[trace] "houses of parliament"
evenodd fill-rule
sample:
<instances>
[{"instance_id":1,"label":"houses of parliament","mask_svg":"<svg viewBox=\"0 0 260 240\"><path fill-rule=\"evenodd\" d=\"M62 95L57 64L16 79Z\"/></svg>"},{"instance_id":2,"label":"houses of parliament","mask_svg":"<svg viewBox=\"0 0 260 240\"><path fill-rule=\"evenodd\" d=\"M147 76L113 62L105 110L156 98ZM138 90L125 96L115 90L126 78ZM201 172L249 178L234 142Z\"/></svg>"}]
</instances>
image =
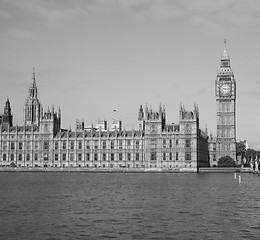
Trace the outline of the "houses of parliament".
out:
<instances>
[{"instance_id":1,"label":"houses of parliament","mask_svg":"<svg viewBox=\"0 0 260 240\"><path fill-rule=\"evenodd\" d=\"M219 158L227 155L236 160L236 127L235 114L236 84L230 64L230 58L225 47L221 60L220 68L215 83L215 93L217 105L217 136L215 137L200 129L199 122L199 108L195 103L192 110L186 110L184 106L180 104L179 115L179 122L175 124L166 122L166 109L160 105L156 111L146 106L140 106L137 116L138 130L123 130L121 120L113 120L110 129L106 120L99 120L95 127L85 128L84 123L77 120L75 130L61 128L61 109L55 110L54 107L44 112L38 97L38 92L34 70L27 98L24 104L23 115L24 113L23 124L14 126L10 100L6 100L3 113L0 117L0 167L34 168L80 168L88 170L118 170L122 169L147 171L151 170L162 171L160 170L196 171L201 167L216 166Z\"/></svg>"}]
</instances>

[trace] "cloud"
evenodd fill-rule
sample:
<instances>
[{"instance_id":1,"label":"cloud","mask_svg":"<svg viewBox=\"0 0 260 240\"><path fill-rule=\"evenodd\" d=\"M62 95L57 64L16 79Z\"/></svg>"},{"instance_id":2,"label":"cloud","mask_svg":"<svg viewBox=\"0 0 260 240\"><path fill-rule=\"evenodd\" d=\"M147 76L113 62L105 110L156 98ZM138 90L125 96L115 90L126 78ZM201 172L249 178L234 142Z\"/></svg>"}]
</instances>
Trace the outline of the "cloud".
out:
<instances>
[{"instance_id":1,"label":"cloud","mask_svg":"<svg viewBox=\"0 0 260 240\"><path fill-rule=\"evenodd\" d=\"M181 4L189 13L191 21L191 23L197 26L200 26L206 30L210 30L212 32L217 32L224 29L231 29L236 30L237 27L257 26L260 22L260 2L252 0L253 1L237 0L222 0L218 1L208 0L199 0L197 1L183 0ZM254 4L251 3L254 2Z\"/></svg>"},{"instance_id":2,"label":"cloud","mask_svg":"<svg viewBox=\"0 0 260 240\"><path fill-rule=\"evenodd\" d=\"M161 3L157 4L155 4L151 6L145 10L142 11L141 14L147 17L152 18L160 19L169 18L175 18L180 16L183 15L183 12L181 8L177 5L170 4L166 3L165 4Z\"/></svg>"},{"instance_id":3,"label":"cloud","mask_svg":"<svg viewBox=\"0 0 260 240\"><path fill-rule=\"evenodd\" d=\"M105 16L109 17L119 13L121 17L130 17L144 20L155 19L178 19L181 21L189 22L198 28L200 27L206 31L215 32L219 32L230 29L234 29L238 26L257 26L260 22L260 0L217 0L177 0L173 1L169 0L90 0L76 0L72 1L66 0L61 1L53 0L44 1L38 0L1 0L0 20L0 24L2 31L7 33L6 29L10 28L26 30L41 26L53 28L65 25L69 22L75 20L79 20L94 16Z\"/></svg>"}]
</instances>

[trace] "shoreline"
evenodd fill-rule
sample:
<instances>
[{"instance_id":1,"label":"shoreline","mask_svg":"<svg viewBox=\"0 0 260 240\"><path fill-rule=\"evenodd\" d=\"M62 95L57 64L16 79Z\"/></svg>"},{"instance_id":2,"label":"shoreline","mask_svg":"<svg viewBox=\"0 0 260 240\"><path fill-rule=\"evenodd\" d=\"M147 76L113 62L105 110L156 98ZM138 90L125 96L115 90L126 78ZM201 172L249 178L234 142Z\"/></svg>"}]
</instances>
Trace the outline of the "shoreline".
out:
<instances>
[{"instance_id":1,"label":"shoreline","mask_svg":"<svg viewBox=\"0 0 260 240\"><path fill-rule=\"evenodd\" d=\"M45 168L25 168L13 167L15 168L9 167L0 167L0 172L60 172L77 173L75 172L82 173L233 173L237 172L242 173L252 173L259 174L259 172L255 171L254 171L250 168L209 168L189 169L168 169L170 170L164 169L113 169L81 168L57 168L53 167Z\"/></svg>"}]
</instances>

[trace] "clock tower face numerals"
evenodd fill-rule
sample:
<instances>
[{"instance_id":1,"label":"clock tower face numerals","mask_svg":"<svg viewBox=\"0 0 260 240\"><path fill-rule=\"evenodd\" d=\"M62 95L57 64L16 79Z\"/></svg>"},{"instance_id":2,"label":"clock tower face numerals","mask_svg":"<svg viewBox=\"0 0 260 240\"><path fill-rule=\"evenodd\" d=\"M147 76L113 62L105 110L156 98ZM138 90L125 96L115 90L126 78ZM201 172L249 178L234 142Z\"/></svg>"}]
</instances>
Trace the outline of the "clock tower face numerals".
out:
<instances>
[{"instance_id":1,"label":"clock tower face numerals","mask_svg":"<svg viewBox=\"0 0 260 240\"><path fill-rule=\"evenodd\" d=\"M230 84L225 83L220 86L220 91L221 95L225 95L224 96L232 94L231 93L231 88Z\"/></svg>"}]
</instances>

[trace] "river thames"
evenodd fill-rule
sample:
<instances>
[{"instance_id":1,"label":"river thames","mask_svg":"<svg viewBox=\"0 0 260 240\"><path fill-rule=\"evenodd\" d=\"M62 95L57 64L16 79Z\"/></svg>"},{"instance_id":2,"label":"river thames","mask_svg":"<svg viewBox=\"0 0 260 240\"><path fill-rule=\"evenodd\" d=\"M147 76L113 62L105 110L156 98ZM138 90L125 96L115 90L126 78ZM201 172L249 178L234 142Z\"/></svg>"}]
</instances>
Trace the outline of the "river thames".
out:
<instances>
[{"instance_id":1,"label":"river thames","mask_svg":"<svg viewBox=\"0 0 260 240\"><path fill-rule=\"evenodd\" d=\"M238 173L236 180L234 173L120 173L93 173L15 172L0 172L0 239L119 239L259 239L260 233L260 176L255 174ZM242 182L238 183L238 175L241 175Z\"/></svg>"}]
</instances>

